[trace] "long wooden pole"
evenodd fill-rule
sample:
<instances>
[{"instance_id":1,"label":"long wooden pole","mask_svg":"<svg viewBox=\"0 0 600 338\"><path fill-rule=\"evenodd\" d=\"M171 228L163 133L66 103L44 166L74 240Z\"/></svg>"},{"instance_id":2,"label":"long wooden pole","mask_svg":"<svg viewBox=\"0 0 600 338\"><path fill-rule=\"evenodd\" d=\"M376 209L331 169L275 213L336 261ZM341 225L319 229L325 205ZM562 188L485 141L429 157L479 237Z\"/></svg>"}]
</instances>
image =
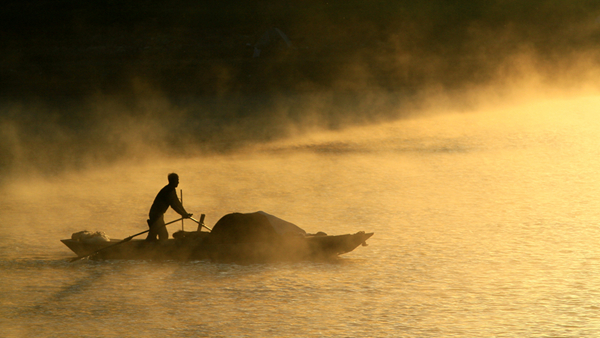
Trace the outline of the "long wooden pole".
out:
<instances>
[{"instance_id":1,"label":"long wooden pole","mask_svg":"<svg viewBox=\"0 0 600 338\"><path fill-rule=\"evenodd\" d=\"M205 214L201 214L201 216L200 221L196 220L194 217L190 217L190 219L197 223L198 223L199 226L197 231L201 231L202 226L203 227L210 231L212 231L213 230L205 225L204 226L204 222Z\"/></svg>"}]
</instances>

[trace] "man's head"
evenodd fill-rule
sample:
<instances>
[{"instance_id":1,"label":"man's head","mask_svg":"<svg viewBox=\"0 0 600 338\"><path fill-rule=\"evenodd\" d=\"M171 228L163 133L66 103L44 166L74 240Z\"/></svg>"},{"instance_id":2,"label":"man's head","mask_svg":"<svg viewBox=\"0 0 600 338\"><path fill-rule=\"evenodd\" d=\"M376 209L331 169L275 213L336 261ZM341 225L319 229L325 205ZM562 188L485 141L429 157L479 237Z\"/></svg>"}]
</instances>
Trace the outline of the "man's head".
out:
<instances>
[{"instance_id":1,"label":"man's head","mask_svg":"<svg viewBox=\"0 0 600 338\"><path fill-rule=\"evenodd\" d=\"M179 178L177 174L175 173L171 173L168 175L168 179L169 185L176 187L177 187L179 182Z\"/></svg>"}]
</instances>

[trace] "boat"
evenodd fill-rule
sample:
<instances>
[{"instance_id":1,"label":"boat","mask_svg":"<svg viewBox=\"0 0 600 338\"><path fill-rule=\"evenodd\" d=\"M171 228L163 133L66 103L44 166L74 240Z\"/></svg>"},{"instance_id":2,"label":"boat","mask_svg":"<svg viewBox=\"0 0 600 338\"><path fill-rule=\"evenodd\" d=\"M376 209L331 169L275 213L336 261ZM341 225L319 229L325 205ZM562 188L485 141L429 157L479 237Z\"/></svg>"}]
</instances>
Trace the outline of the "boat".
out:
<instances>
[{"instance_id":1,"label":"boat","mask_svg":"<svg viewBox=\"0 0 600 338\"><path fill-rule=\"evenodd\" d=\"M223 216L210 231L203 231L203 222L199 222L198 231L179 231L173 234L173 238L165 240L149 241L142 239L109 239L102 233L81 232L73 234L71 238L60 240L77 255L77 259L89 256L91 259L110 260L114 259L137 260L209 260L219 262L256 262L279 261L317 260L334 258L352 251L361 246L367 246L366 241L374 234L361 231L353 234L329 235L322 232L310 235L296 225L264 212L260 211L253 213L234 213Z\"/></svg>"}]
</instances>

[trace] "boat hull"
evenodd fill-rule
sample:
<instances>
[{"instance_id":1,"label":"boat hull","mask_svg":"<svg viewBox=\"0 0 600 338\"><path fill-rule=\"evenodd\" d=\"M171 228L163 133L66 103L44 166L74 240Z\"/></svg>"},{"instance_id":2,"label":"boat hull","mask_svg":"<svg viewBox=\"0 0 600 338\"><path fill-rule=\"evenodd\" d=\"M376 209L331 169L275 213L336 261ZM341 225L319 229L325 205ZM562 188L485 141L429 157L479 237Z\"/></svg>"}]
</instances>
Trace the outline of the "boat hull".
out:
<instances>
[{"instance_id":1,"label":"boat hull","mask_svg":"<svg viewBox=\"0 0 600 338\"><path fill-rule=\"evenodd\" d=\"M269 243L261 242L249 242L227 243L211 241L209 237L209 233L203 232L177 238L159 241L131 240L120 244L121 240L114 239L109 242L88 242L66 239L60 240L79 257L95 253L89 258L96 259L155 260L200 260L207 259L223 262L251 262L292 260L325 259L338 256L352 251L361 245L366 245L366 241L374 234L362 232L353 234L330 236L312 236L287 238L279 241Z\"/></svg>"}]
</instances>

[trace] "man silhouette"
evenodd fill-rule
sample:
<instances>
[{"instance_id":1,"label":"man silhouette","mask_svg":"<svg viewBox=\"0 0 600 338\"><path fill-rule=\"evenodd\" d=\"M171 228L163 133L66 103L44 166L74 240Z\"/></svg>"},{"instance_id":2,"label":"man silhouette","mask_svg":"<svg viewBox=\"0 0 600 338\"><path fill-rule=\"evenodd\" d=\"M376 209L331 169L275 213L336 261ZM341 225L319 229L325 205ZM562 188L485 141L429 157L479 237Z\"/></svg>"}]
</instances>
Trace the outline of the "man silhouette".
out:
<instances>
[{"instance_id":1,"label":"man silhouette","mask_svg":"<svg viewBox=\"0 0 600 338\"><path fill-rule=\"evenodd\" d=\"M184 208L177 196L175 188L179 185L179 176L175 173L168 174L168 184L159 191L150 209L148 223L150 229L146 240L151 241L157 240L157 235L159 240L164 240L168 239L169 235L165 225L164 214L167 210L169 206L183 217L188 218L192 216L193 214L187 212Z\"/></svg>"}]
</instances>

